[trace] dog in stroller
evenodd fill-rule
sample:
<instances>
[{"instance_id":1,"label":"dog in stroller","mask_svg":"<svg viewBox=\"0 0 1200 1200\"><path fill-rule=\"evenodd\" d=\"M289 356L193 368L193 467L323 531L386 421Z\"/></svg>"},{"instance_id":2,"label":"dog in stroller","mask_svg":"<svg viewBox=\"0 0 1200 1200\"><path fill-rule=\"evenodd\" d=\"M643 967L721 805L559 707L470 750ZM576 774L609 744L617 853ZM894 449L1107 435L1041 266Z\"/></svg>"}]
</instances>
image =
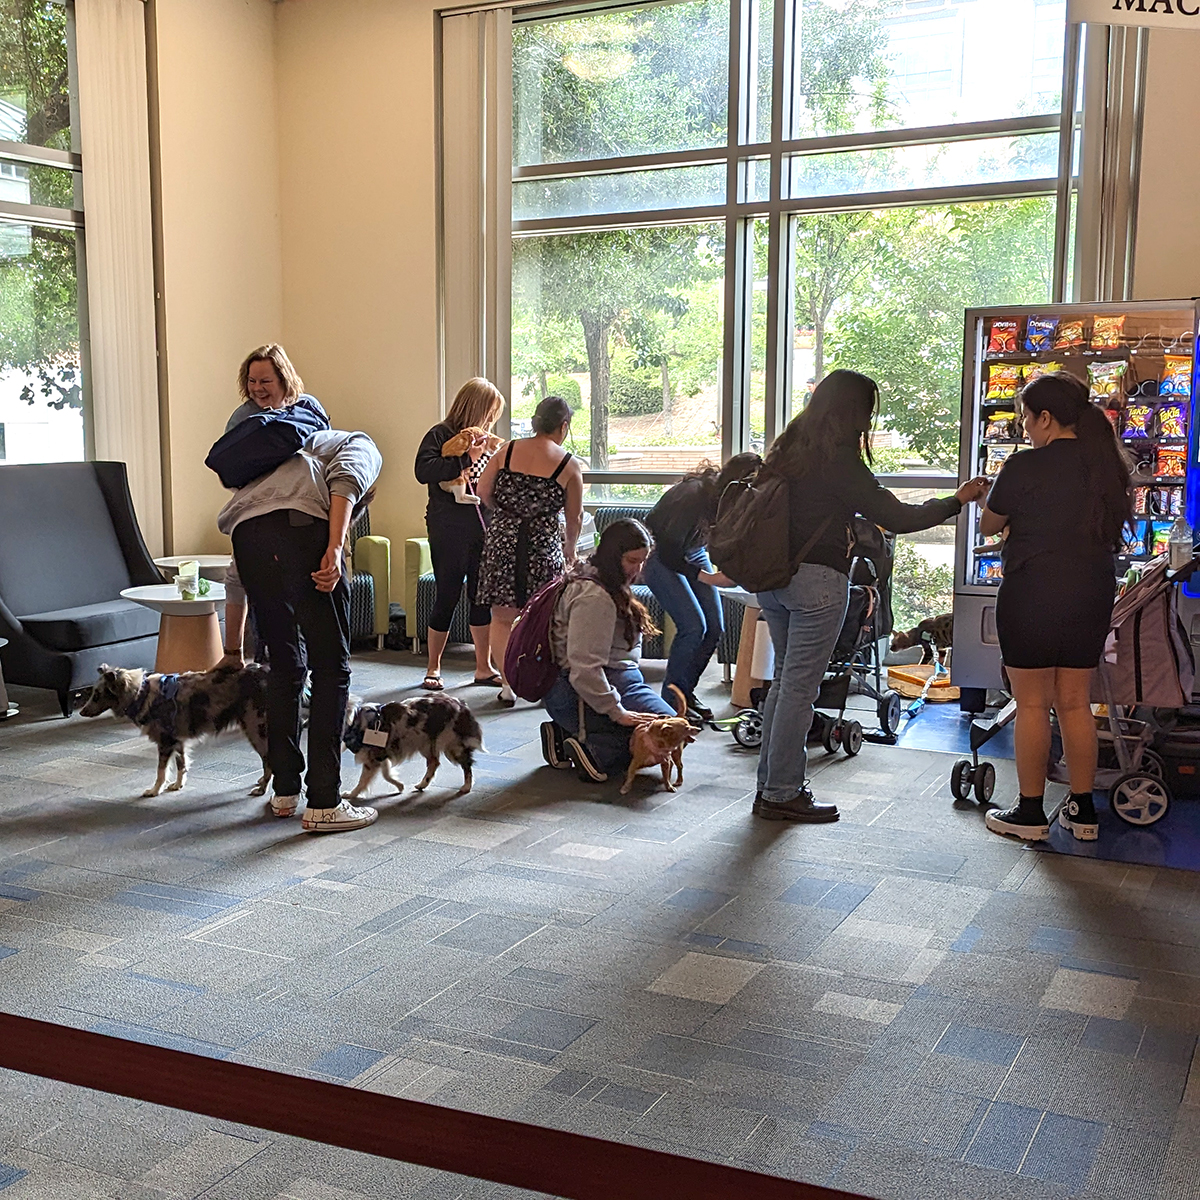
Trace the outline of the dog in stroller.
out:
<instances>
[{"instance_id":1,"label":"dog in stroller","mask_svg":"<svg viewBox=\"0 0 1200 1200\"><path fill-rule=\"evenodd\" d=\"M820 743L830 755L840 748L849 756L858 755L865 740L894 745L901 718L901 697L886 685L879 643L893 631L891 592L895 537L868 521L857 517L851 526L854 543L849 577L850 583L847 612L814 705L814 719L808 735L809 744ZM738 745L756 749L762 742L762 714L771 681L750 693L754 707L742 710L727 722ZM847 701L851 692L876 700L878 730L867 732L856 718L847 718ZM761 616L755 635L767 637L765 621Z\"/></svg>"}]
</instances>

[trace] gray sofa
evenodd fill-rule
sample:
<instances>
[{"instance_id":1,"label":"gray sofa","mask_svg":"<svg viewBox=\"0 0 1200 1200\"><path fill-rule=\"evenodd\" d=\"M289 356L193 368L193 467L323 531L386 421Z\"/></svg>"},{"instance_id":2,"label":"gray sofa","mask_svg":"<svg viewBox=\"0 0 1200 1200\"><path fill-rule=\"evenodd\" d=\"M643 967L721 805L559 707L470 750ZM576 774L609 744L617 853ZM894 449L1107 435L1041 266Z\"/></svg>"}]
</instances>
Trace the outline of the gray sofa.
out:
<instances>
[{"instance_id":1,"label":"gray sofa","mask_svg":"<svg viewBox=\"0 0 1200 1200\"><path fill-rule=\"evenodd\" d=\"M163 582L138 529L123 462L90 462L0 466L0 636L9 640L0 652L6 682L56 691L65 717L70 714L74 694L92 684L100 664L151 669L156 655L159 614L119 596L122 588Z\"/></svg>"}]
</instances>

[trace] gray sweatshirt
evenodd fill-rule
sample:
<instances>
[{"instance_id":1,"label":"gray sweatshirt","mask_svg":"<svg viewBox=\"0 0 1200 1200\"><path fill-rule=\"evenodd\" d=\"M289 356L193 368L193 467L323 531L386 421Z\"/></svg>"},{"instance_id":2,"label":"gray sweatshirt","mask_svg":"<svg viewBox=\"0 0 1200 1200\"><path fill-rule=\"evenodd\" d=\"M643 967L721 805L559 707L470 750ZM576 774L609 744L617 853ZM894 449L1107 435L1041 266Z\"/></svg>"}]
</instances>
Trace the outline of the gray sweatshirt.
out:
<instances>
[{"instance_id":1,"label":"gray sweatshirt","mask_svg":"<svg viewBox=\"0 0 1200 1200\"><path fill-rule=\"evenodd\" d=\"M363 497L378 477L382 464L381 456L372 439L364 433L329 430L311 434L300 452L268 474L237 490L218 515L218 529L229 536L241 522L278 510L296 510L320 519L328 519L331 495L344 496L354 505ZM226 599L235 603L244 601L244 593L235 568L226 577Z\"/></svg>"},{"instance_id":2,"label":"gray sweatshirt","mask_svg":"<svg viewBox=\"0 0 1200 1200\"><path fill-rule=\"evenodd\" d=\"M615 601L596 579L585 577L569 581L557 602L551 623L551 649L555 662L568 671L569 682L583 701L596 712L611 717L623 712L619 694L612 686L605 673L606 669L629 669L639 667L642 637L639 631L632 644L626 636L625 622L618 618Z\"/></svg>"}]
</instances>

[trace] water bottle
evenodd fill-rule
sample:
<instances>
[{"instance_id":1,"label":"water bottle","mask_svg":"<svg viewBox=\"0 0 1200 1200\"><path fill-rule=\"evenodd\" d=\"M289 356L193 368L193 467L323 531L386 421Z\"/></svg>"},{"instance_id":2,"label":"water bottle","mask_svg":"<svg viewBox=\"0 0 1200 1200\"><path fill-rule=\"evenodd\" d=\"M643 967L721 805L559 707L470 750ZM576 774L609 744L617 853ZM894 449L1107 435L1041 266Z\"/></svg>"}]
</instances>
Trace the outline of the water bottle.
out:
<instances>
[{"instance_id":1,"label":"water bottle","mask_svg":"<svg viewBox=\"0 0 1200 1200\"><path fill-rule=\"evenodd\" d=\"M1193 540L1192 531L1186 520L1185 516L1181 514L1175 521L1170 529L1168 545L1169 559L1169 569L1174 570L1179 570L1187 566L1191 562L1193 554Z\"/></svg>"}]
</instances>

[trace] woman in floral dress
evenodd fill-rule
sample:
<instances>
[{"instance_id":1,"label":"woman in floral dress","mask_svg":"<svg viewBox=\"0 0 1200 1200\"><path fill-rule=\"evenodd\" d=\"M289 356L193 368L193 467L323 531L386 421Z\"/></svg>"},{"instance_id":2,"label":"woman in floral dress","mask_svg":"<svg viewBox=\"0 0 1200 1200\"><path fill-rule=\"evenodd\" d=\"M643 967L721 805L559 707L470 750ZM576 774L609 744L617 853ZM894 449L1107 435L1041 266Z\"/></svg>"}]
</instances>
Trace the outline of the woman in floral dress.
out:
<instances>
[{"instance_id":1,"label":"woman in floral dress","mask_svg":"<svg viewBox=\"0 0 1200 1200\"><path fill-rule=\"evenodd\" d=\"M560 576L573 559L582 524L582 472L579 462L561 447L570 429L570 409L563 399L551 396L544 399L533 414L533 436L513 441L496 452L479 480L478 493L490 513L478 583L478 603L491 606L490 645L502 675L504 654L513 621L530 598L546 583ZM499 703L510 707L516 700L505 678ZM565 528L559 516L565 511Z\"/></svg>"}]
</instances>

